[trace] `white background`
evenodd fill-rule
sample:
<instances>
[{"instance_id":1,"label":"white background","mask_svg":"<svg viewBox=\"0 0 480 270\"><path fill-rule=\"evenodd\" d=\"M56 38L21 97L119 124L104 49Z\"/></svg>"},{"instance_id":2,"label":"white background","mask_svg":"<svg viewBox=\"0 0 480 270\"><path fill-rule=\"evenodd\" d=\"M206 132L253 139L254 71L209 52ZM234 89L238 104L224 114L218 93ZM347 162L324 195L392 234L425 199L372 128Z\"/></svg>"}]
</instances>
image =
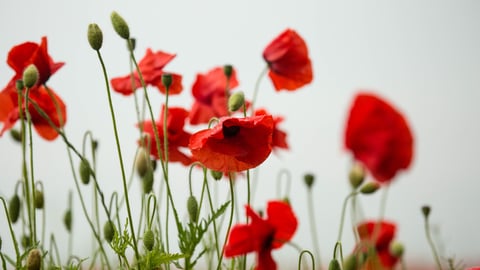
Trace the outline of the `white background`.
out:
<instances>
[{"instance_id":1,"label":"white background","mask_svg":"<svg viewBox=\"0 0 480 270\"><path fill-rule=\"evenodd\" d=\"M370 89L395 104L407 117L415 135L415 157L411 168L396 179L389 192L386 217L399 223L397 238L406 245L406 262L432 263L433 259L424 236L420 206L428 203L434 208L431 217L445 257L452 256L464 262L480 264L479 202L480 108L480 1L247 1L1 1L0 7L0 85L6 85L13 73L6 63L7 52L13 46L26 41L40 42L42 36L48 36L49 51L54 60L67 62L48 83L67 103L68 119L66 131L70 139L80 150L84 131L91 130L100 143L98 158L98 178L108 197L113 190L121 191L121 181L104 84L99 62L87 42L86 33L88 23L97 22L104 32L103 54L110 77L128 74L128 58L124 42L114 32L109 21L110 13L115 10L128 21L132 35L137 39L136 56L140 59L148 47L178 55L165 69L182 74L185 89L181 96L171 97L171 104L188 108L191 104L190 89L196 74L227 63L237 67L241 90L251 97L256 78L264 66L261 54L266 45L287 27L295 29L307 41L314 70L314 82L296 92L275 92L268 78L262 81L257 105L267 107L270 112L286 116L281 128L287 131L291 150L272 155L261 167L259 181L254 203L255 208L263 207L267 200L277 197L276 178L280 169L287 168L292 174L291 201L300 221L300 228L293 241L306 249L312 247L302 179L304 172L315 173L315 210L323 262L331 257L337 234L341 204L349 190L346 178L351 156L342 147L344 125L347 111L356 92L360 89ZM66 208L67 191L74 187L64 144L61 140L46 142L35 136L35 176L45 183L47 214L47 233L54 232L64 255L66 247L66 233L60 221ZM132 163L137 133L133 99L114 94L114 103L120 130L122 147L128 174ZM0 196L11 198L15 183L20 177L21 150L6 133L0 140ZM91 241L80 208L75 208L75 254L88 257ZM179 166L172 166L172 179L179 207L183 207L187 185L187 171ZM0 232L3 242L2 252L14 255L4 215L1 210ZM380 193L362 201L367 216L374 218L378 213ZM274 254L277 260L297 265L295 249L286 247ZM138 211L139 199L138 178L131 191L134 211ZM159 112L164 97L151 90L155 114ZM347 228L344 232L345 251L352 247L352 234ZM239 193L244 190L245 182L239 179ZM227 182L217 184L220 191L227 188ZM84 188L87 199L92 189Z\"/></svg>"}]
</instances>

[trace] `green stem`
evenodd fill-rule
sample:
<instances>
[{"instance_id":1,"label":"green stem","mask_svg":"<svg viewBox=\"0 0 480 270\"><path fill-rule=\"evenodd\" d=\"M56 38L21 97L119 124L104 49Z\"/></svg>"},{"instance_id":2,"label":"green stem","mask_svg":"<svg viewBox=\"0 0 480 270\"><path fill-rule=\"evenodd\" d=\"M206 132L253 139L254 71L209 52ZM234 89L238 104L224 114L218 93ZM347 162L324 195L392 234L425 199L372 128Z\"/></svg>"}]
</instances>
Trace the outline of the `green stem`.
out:
<instances>
[{"instance_id":1,"label":"green stem","mask_svg":"<svg viewBox=\"0 0 480 270\"><path fill-rule=\"evenodd\" d=\"M222 247L222 253L219 260L217 267L217 270L221 269L221 265L223 257L223 252L224 254L225 249L228 239L231 227L232 227L234 212L235 206L234 185L233 180L230 174L229 175L230 192L231 202L231 208L229 222L227 229L225 238L224 243Z\"/></svg>"},{"instance_id":2,"label":"green stem","mask_svg":"<svg viewBox=\"0 0 480 270\"><path fill-rule=\"evenodd\" d=\"M318 263L321 267L320 251L318 243L318 236L316 228L316 223L315 218L313 197L311 188L307 188L307 203L309 215L310 225L312 236L312 240L314 248L315 256L318 261Z\"/></svg>"},{"instance_id":3,"label":"green stem","mask_svg":"<svg viewBox=\"0 0 480 270\"><path fill-rule=\"evenodd\" d=\"M315 268L315 259L313 254L308 250L302 250L300 253L298 263L297 269L299 270L301 269L301 265L303 256L305 253L308 254L312 262L312 269L314 270Z\"/></svg>"},{"instance_id":4,"label":"green stem","mask_svg":"<svg viewBox=\"0 0 480 270\"><path fill-rule=\"evenodd\" d=\"M29 106L29 95L31 87L26 89L25 98L25 110L27 122L29 140L30 172L30 182L32 190L31 197L32 195L32 200L33 204L30 206L32 210L32 221L33 235L31 235L32 239L31 242L32 244L37 242L36 227L36 216L34 204L35 200L35 196L36 196L34 188L35 188L33 154L33 145L32 126L32 122L30 113L28 108Z\"/></svg>"},{"instance_id":5,"label":"green stem","mask_svg":"<svg viewBox=\"0 0 480 270\"><path fill-rule=\"evenodd\" d=\"M346 209L348 200L352 197L358 194L358 191L353 191L346 197L343 203L341 215L341 218L339 227L339 231L337 239L337 244L341 242L341 239L343 231L344 222Z\"/></svg>"},{"instance_id":6,"label":"green stem","mask_svg":"<svg viewBox=\"0 0 480 270\"><path fill-rule=\"evenodd\" d=\"M433 240L431 236L430 229L429 221L428 217L425 217L425 232L427 240L433 254L437 267L439 270L443 270L438 253L434 244Z\"/></svg>"},{"instance_id":7,"label":"green stem","mask_svg":"<svg viewBox=\"0 0 480 270\"><path fill-rule=\"evenodd\" d=\"M219 261L222 255L220 252L219 247L218 234L217 230L216 219L213 219L213 226L215 242L215 246L217 254L217 258ZM206 169L204 169L204 185L206 186L207 194L209 202L210 208L211 213L214 213L214 209L213 205L212 198L209 186L207 180L206 173Z\"/></svg>"},{"instance_id":8,"label":"green stem","mask_svg":"<svg viewBox=\"0 0 480 270\"><path fill-rule=\"evenodd\" d=\"M8 211L7 203L5 201L3 197L0 197L1 202L2 201L4 208L5 213L7 218L7 222L9 227L10 233L13 243L16 255L16 268L19 269L21 268L21 258L19 249L18 244L16 239L15 234L12 227L12 224L9 212Z\"/></svg>"},{"instance_id":9,"label":"green stem","mask_svg":"<svg viewBox=\"0 0 480 270\"><path fill-rule=\"evenodd\" d=\"M255 114L254 113L254 109L257 97L259 90L261 79L266 75L269 68L268 69L268 64L261 72L259 76L256 81L254 91L251 102L250 106L251 110L251 115Z\"/></svg>"}]
</instances>

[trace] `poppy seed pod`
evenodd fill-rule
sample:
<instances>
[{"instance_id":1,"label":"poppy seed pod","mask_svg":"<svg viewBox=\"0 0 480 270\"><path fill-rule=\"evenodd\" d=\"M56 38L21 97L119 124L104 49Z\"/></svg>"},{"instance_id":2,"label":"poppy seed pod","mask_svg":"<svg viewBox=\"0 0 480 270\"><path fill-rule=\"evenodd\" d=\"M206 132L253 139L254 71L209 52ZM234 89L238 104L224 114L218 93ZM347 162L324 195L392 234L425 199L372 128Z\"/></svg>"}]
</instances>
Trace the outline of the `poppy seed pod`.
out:
<instances>
[{"instance_id":1,"label":"poppy seed pod","mask_svg":"<svg viewBox=\"0 0 480 270\"><path fill-rule=\"evenodd\" d=\"M311 188L314 183L315 178L313 174L312 174L309 173L304 175L304 183L306 184L307 188Z\"/></svg>"},{"instance_id":2,"label":"poppy seed pod","mask_svg":"<svg viewBox=\"0 0 480 270\"><path fill-rule=\"evenodd\" d=\"M422 206L421 210L425 218L429 218L428 217L431 211L431 207L427 205L423 206Z\"/></svg>"},{"instance_id":3,"label":"poppy seed pod","mask_svg":"<svg viewBox=\"0 0 480 270\"><path fill-rule=\"evenodd\" d=\"M380 184L376 182L371 182L364 184L360 189L360 193L365 194L372 194L376 192L380 187Z\"/></svg>"},{"instance_id":4,"label":"poppy seed pod","mask_svg":"<svg viewBox=\"0 0 480 270\"><path fill-rule=\"evenodd\" d=\"M197 222L198 218L198 203L195 197L190 195L187 201L187 209L190 219L191 222Z\"/></svg>"},{"instance_id":5,"label":"poppy seed pod","mask_svg":"<svg viewBox=\"0 0 480 270\"><path fill-rule=\"evenodd\" d=\"M143 236L143 241L145 248L149 251L151 251L153 249L155 242L155 237L153 231L149 229L150 230L146 230Z\"/></svg>"},{"instance_id":6,"label":"poppy seed pod","mask_svg":"<svg viewBox=\"0 0 480 270\"><path fill-rule=\"evenodd\" d=\"M89 163L87 159L82 159L79 166L79 172L82 183L86 185L89 183L90 179L90 167Z\"/></svg>"},{"instance_id":7,"label":"poppy seed pod","mask_svg":"<svg viewBox=\"0 0 480 270\"><path fill-rule=\"evenodd\" d=\"M68 209L65 213L63 219L64 224L68 232L71 232L72 218L72 213L70 209Z\"/></svg>"},{"instance_id":8,"label":"poppy seed pod","mask_svg":"<svg viewBox=\"0 0 480 270\"><path fill-rule=\"evenodd\" d=\"M23 73L23 83L25 87L30 88L34 86L37 82L39 78L39 72L37 68L34 64L29 64L31 65L27 66Z\"/></svg>"},{"instance_id":9,"label":"poppy seed pod","mask_svg":"<svg viewBox=\"0 0 480 270\"><path fill-rule=\"evenodd\" d=\"M223 71L225 75L228 78L226 79L230 79L231 75L232 77L233 70L233 66L231 65L226 65L223 67Z\"/></svg>"},{"instance_id":10,"label":"poppy seed pod","mask_svg":"<svg viewBox=\"0 0 480 270\"><path fill-rule=\"evenodd\" d=\"M355 163L350 170L349 175L349 181L353 189L355 189L359 187L363 182L365 178L365 170L363 166L359 163Z\"/></svg>"},{"instance_id":11,"label":"poppy seed pod","mask_svg":"<svg viewBox=\"0 0 480 270\"><path fill-rule=\"evenodd\" d=\"M109 244L112 241L115 234L115 230L116 230L113 222L111 221L107 221L104 225L103 230L105 239L106 239Z\"/></svg>"},{"instance_id":12,"label":"poppy seed pod","mask_svg":"<svg viewBox=\"0 0 480 270\"><path fill-rule=\"evenodd\" d=\"M97 24L93 23L91 24L89 24L88 29L87 35L89 44L92 48L93 49L97 51L102 47L103 39L103 34L101 30Z\"/></svg>"},{"instance_id":13,"label":"poppy seed pod","mask_svg":"<svg viewBox=\"0 0 480 270\"><path fill-rule=\"evenodd\" d=\"M228 102L228 108L230 112L233 112L238 110L244 105L245 101L244 93L240 91L235 93L229 97Z\"/></svg>"},{"instance_id":14,"label":"poppy seed pod","mask_svg":"<svg viewBox=\"0 0 480 270\"><path fill-rule=\"evenodd\" d=\"M20 212L20 208L21 204L20 198L16 193L11 199L9 202L9 212L10 218L12 223L14 223L18 220Z\"/></svg>"},{"instance_id":15,"label":"poppy seed pod","mask_svg":"<svg viewBox=\"0 0 480 270\"><path fill-rule=\"evenodd\" d=\"M140 177L144 177L151 164L151 162L147 152L144 147L140 147L138 150L137 155L135 159L135 167L137 172Z\"/></svg>"},{"instance_id":16,"label":"poppy seed pod","mask_svg":"<svg viewBox=\"0 0 480 270\"><path fill-rule=\"evenodd\" d=\"M115 11L111 13L111 16L110 16L113 27L117 34L124 39L128 40L130 36L129 27L125 20L116 12Z\"/></svg>"},{"instance_id":17,"label":"poppy seed pod","mask_svg":"<svg viewBox=\"0 0 480 270\"><path fill-rule=\"evenodd\" d=\"M341 270L340 264L337 259L332 259L329 264L328 270Z\"/></svg>"},{"instance_id":18,"label":"poppy seed pod","mask_svg":"<svg viewBox=\"0 0 480 270\"><path fill-rule=\"evenodd\" d=\"M43 209L44 205L44 196L43 192L37 189L36 191L35 189L35 199L34 204L36 209Z\"/></svg>"},{"instance_id":19,"label":"poppy seed pod","mask_svg":"<svg viewBox=\"0 0 480 270\"><path fill-rule=\"evenodd\" d=\"M172 75L168 73L164 73L166 74L162 74L161 80L162 78L162 83L165 87L167 90L172 85L173 79Z\"/></svg>"},{"instance_id":20,"label":"poppy seed pod","mask_svg":"<svg viewBox=\"0 0 480 270\"><path fill-rule=\"evenodd\" d=\"M27 270L37 270L41 269L42 263L42 257L41 253L39 249L33 249L28 253L26 265L27 266Z\"/></svg>"}]
</instances>

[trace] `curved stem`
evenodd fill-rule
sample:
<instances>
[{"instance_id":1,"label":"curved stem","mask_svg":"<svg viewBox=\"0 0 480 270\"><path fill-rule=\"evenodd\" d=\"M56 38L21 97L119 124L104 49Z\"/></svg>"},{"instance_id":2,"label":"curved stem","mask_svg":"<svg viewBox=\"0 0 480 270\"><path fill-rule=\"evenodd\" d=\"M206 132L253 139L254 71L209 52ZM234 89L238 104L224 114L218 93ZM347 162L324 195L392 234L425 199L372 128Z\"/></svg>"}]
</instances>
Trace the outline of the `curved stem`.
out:
<instances>
[{"instance_id":1,"label":"curved stem","mask_svg":"<svg viewBox=\"0 0 480 270\"><path fill-rule=\"evenodd\" d=\"M259 90L259 88L261 80L266 74L268 70L268 64L261 72L255 84L254 92L252 98L250 107L251 109L251 115L255 114L254 113L254 107L257 97Z\"/></svg>"},{"instance_id":2,"label":"curved stem","mask_svg":"<svg viewBox=\"0 0 480 270\"><path fill-rule=\"evenodd\" d=\"M339 227L339 231L337 239L337 245L340 241L341 243L341 239L343 231L344 222L346 209L348 200L352 197L358 194L358 191L353 191L346 197L343 203L342 211L341 214L341 218Z\"/></svg>"},{"instance_id":3,"label":"curved stem","mask_svg":"<svg viewBox=\"0 0 480 270\"><path fill-rule=\"evenodd\" d=\"M303 256L305 253L309 255L312 262L312 269L314 270L315 268L315 259L313 254L308 250L302 250L300 253L298 262L298 266L297 269L299 270L301 269L301 265Z\"/></svg>"},{"instance_id":4,"label":"curved stem","mask_svg":"<svg viewBox=\"0 0 480 270\"><path fill-rule=\"evenodd\" d=\"M235 206L234 185L233 180L230 174L229 174L230 194L231 199L230 204L231 202L231 208L229 222L227 229L225 238L224 243L222 247L222 252L217 266L217 270L220 270L223 257L223 255L228 239L231 227L232 227L234 212Z\"/></svg>"},{"instance_id":5,"label":"curved stem","mask_svg":"<svg viewBox=\"0 0 480 270\"><path fill-rule=\"evenodd\" d=\"M1 202L2 201L4 208L5 214L7 218L7 221L12 239L16 255L16 268L19 269L21 268L21 260L20 253L17 241L15 237L14 231L13 231L11 219L9 214L7 205L3 197L0 197Z\"/></svg>"},{"instance_id":6,"label":"curved stem","mask_svg":"<svg viewBox=\"0 0 480 270\"><path fill-rule=\"evenodd\" d=\"M432 252L437 266L439 270L443 270L438 253L434 244L433 240L431 236L430 229L429 221L428 217L425 217L425 232L427 240Z\"/></svg>"}]
</instances>

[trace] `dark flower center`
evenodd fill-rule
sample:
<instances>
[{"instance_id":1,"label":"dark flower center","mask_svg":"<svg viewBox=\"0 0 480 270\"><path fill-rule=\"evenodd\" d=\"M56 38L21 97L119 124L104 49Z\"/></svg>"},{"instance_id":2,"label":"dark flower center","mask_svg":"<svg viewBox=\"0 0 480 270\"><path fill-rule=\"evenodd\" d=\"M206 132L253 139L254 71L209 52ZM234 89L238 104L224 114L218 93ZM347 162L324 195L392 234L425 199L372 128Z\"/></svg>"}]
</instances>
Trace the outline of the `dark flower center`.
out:
<instances>
[{"instance_id":1,"label":"dark flower center","mask_svg":"<svg viewBox=\"0 0 480 270\"><path fill-rule=\"evenodd\" d=\"M225 138L230 138L235 136L240 130L240 126L227 126L223 125L222 130L223 134Z\"/></svg>"}]
</instances>

